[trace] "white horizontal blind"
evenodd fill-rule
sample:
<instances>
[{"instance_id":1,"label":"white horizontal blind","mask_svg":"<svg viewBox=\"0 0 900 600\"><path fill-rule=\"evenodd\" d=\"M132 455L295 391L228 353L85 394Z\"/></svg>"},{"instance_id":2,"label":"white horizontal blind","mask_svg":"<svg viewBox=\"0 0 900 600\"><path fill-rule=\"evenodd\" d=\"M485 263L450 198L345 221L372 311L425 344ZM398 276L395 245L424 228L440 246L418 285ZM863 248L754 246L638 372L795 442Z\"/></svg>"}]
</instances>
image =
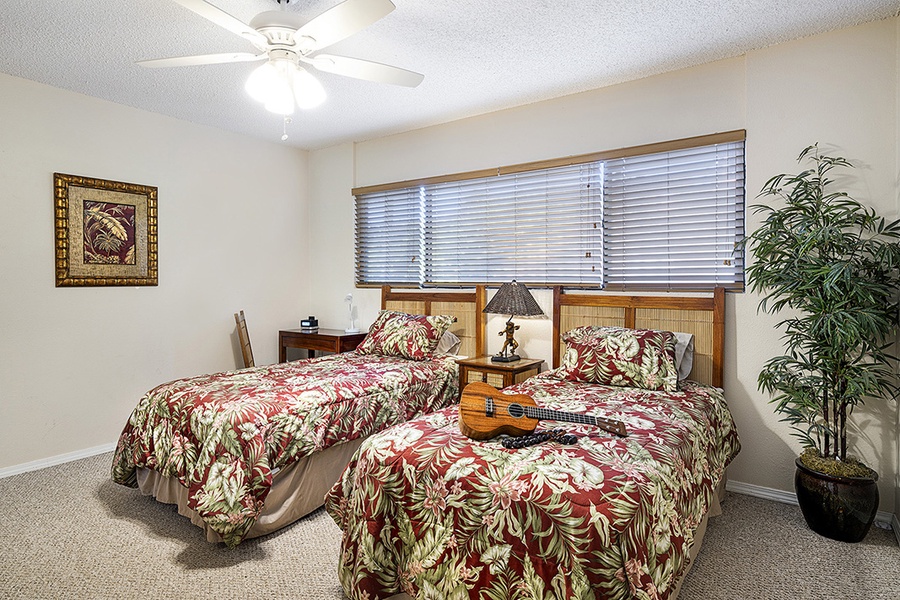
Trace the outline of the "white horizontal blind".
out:
<instances>
[{"instance_id":1,"label":"white horizontal blind","mask_svg":"<svg viewBox=\"0 0 900 600\"><path fill-rule=\"evenodd\" d=\"M356 281L360 284L376 283L381 284L408 284L419 285L421 264L422 190L419 186L357 196L356 202Z\"/></svg>"},{"instance_id":2,"label":"white horizontal blind","mask_svg":"<svg viewBox=\"0 0 900 600\"><path fill-rule=\"evenodd\" d=\"M507 282L513 279L535 286L560 284L572 287L606 287L616 289L708 289L717 285L739 289L743 287L743 254L738 248L744 237L744 142L731 132L697 146L675 142L608 153L618 158L595 155L561 166L527 165L513 173L491 176L464 174L453 180L447 177L400 186L379 186L357 192L356 217L357 285L392 284L422 286L449 286ZM660 147L677 148L656 153Z\"/></svg>"},{"instance_id":3,"label":"white horizontal blind","mask_svg":"<svg viewBox=\"0 0 900 600\"><path fill-rule=\"evenodd\" d=\"M597 286L601 284L602 232L602 164L594 162L489 177L425 185L424 276L423 285L445 285L507 282L513 279L529 284L561 284Z\"/></svg>"},{"instance_id":4,"label":"white horizontal blind","mask_svg":"<svg viewBox=\"0 0 900 600\"><path fill-rule=\"evenodd\" d=\"M607 288L708 288L714 286L743 287L743 255L736 247L744 237L744 142L739 141L608 160L605 164L604 195L604 272Z\"/></svg>"}]
</instances>

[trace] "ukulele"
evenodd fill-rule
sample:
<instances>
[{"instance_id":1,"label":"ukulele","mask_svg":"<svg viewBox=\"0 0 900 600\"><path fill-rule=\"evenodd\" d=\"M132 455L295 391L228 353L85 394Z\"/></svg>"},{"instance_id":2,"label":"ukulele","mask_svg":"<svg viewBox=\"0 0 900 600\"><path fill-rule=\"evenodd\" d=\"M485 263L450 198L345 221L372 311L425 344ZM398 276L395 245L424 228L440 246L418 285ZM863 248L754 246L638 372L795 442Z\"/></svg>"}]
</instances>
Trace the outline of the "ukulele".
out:
<instances>
[{"instance_id":1,"label":"ukulele","mask_svg":"<svg viewBox=\"0 0 900 600\"><path fill-rule=\"evenodd\" d=\"M574 423L594 425L608 432L624 437L628 435L625 424L620 421L576 413L540 408L530 396L523 394L504 394L489 384L478 382L474 382L467 385L462 392L459 405L459 426L462 433L472 439L483 440L502 434L517 436L533 433L539 420L547 419Z\"/></svg>"}]
</instances>

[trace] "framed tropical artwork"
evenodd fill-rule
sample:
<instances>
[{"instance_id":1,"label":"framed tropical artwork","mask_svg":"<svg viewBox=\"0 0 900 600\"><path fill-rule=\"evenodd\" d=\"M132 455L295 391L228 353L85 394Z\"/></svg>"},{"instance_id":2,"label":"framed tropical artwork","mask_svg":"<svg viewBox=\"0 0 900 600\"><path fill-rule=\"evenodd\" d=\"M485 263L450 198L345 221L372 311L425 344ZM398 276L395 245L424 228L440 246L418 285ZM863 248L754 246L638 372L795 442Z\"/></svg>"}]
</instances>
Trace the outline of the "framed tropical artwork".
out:
<instances>
[{"instance_id":1,"label":"framed tropical artwork","mask_svg":"<svg viewBox=\"0 0 900 600\"><path fill-rule=\"evenodd\" d=\"M124 286L157 285L157 187L55 173L54 184L56 267L56 286Z\"/></svg>"}]
</instances>

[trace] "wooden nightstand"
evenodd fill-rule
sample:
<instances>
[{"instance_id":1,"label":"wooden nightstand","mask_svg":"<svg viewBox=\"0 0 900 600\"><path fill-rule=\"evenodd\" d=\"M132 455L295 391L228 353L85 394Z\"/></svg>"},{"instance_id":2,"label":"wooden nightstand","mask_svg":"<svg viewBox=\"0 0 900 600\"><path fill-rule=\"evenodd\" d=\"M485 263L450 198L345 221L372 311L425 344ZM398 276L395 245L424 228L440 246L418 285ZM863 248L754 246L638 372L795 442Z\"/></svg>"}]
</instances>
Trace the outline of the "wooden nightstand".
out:
<instances>
[{"instance_id":1,"label":"wooden nightstand","mask_svg":"<svg viewBox=\"0 0 900 600\"><path fill-rule=\"evenodd\" d=\"M366 332L354 333L347 333L342 330L322 329L312 333L305 333L298 329L279 331L279 362L286 362L287 348L294 348L305 349L309 358L313 357L316 351L322 351L337 353L353 350L365 339Z\"/></svg>"},{"instance_id":2,"label":"wooden nightstand","mask_svg":"<svg viewBox=\"0 0 900 600\"><path fill-rule=\"evenodd\" d=\"M498 388L503 388L520 382L539 373L543 360L523 358L517 361L505 363L499 362L492 362L490 356L456 360L460 369L460 391L470 382L484 382Z\"/></svg>"}]
</instances>

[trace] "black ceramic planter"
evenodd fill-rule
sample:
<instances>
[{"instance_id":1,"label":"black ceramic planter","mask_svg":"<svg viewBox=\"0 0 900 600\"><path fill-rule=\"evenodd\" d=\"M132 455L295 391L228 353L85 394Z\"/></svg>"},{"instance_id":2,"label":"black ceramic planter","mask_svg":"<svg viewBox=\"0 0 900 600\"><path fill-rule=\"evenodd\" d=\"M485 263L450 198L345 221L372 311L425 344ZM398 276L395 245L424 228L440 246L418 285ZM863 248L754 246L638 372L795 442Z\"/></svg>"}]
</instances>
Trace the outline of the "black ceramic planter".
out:
<instances>
[{"instance_id":1,"label":"black ceramic planter","mask_svg":"<svg viewBox=\"0 0 900 600\"><path fill-rule=\"evenodd\" d=\"M879 501L879 494L875 478L840 477L820 473L804 466L799 458L796 459L795 488L799 505L809 527L815 532L825 537L841 541L854 543L862 540L869 531L877 512Z\"/></svg>"}]
</instances>

